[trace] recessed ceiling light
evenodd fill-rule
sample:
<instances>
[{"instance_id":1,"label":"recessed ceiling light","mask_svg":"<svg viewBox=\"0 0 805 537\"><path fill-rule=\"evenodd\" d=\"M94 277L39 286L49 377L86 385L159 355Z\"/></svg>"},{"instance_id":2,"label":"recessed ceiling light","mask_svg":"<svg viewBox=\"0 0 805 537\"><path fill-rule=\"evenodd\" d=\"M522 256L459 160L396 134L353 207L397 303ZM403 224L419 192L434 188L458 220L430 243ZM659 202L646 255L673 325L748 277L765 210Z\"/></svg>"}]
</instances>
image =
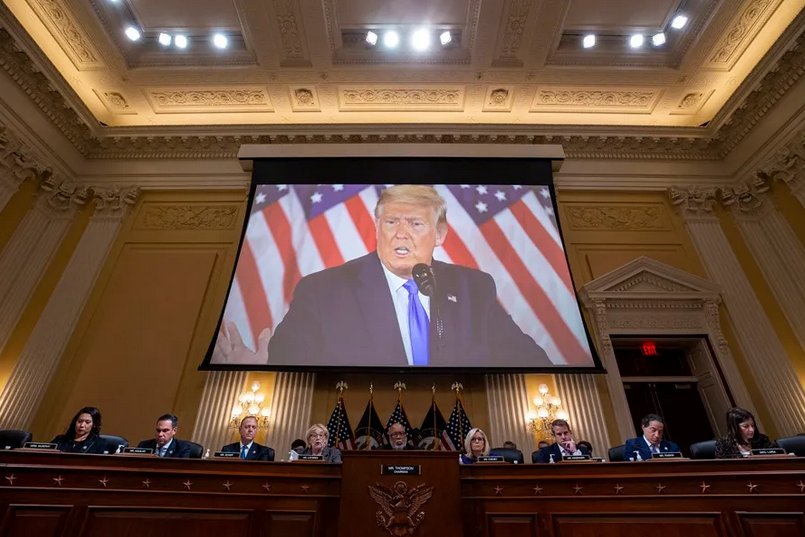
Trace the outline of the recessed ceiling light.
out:
<instances>
[{"instance_id":1,"label":"recessed ceiling light","mask_svg":"<svg viewBox=\"0 0 805 537\"><path fill-rule=\"evenodd\" d=\"M378 40L378 36L375 32L371 31L367 31L365 38L365 42L371 46L375 46Z\"/></svg>"},{"instance_id":2,"label":"recessed ceiling light","mask_svg":"<svg viewBox=\"0 0 805 537\"><path fill-rule=\"evenodd\" d=\"M128 26L125 30L125 34L130 41L136 41L140 39L142 33L138 29L133 26Z\"/></svg>"},{"instance_id":3,"label":"recessed ceiling light","mask_svg":"<svg viewBox=\"0 0 805 537\"><path fill-rule=\"evenodd\" d=\"M413 32L411 36L411 45L414 50L421 51L427 50L429 48L431 39L430 32L425 28L420 28Z\"/></svg>"},{"instance_id":4,"label":"recessed ceiling light","mask_svg":"<svg viewBox=\"0 0 805 537\"><path fill-rule=\"evenodd\" d=\"M588 48L592 48L596 43L596 35L594 34L588 34L583 37L582 45L583 43L583 48L587 49Z\"/></svg>"},{"instance_id":5,"label":"recessed ceiling light","mask_svg":"<svg viewBox=\"0 0 805 537\"><path fill-rule=\"evenodd\" d=\"M187 47L188 45L188 39L186 36L182 35L178 35L174 37L174 42L177 48L183 49Z\"/></svg>"},{"instance_id":6,"label":"recessed ceiling light","mask_svg":"<svg viewBox=\"0 0 805 537\"><path fill-rule=\"evenodd\" d=\"M223 49L227 48L228 44L228 39L225 35L220 33L213 34L213 43L216 48Z\"/></svg>"},{"instance_id":7,"label":"recessed ceiling light","mask_svg":"<svg viewBox=\"0 0 805 537\"><path fill-rule=\"evenodd\" d=\"M172 39L171 35L163 32L161 32L158 37L158 42L163 46L169 46L171 43Z\"/></svg>"},{"instance_id":8,"label":"recessed ceiling light","mask_svg":"<svg viewBox=\"0 0 805 537\"><path fill-rule=\"evenodd\" d=\"M629 41L630 47L634 48L638 48L642 46L644 42L644 36L640 34L636 34L631 36Z\"/></svg>"},{"instance_id":9,"label":"recessed ceiling light","mask_svg":"<svg viewBox=\"0 0 805 537\"><path fill-rule=\"evenodd\" d=\"M443 31L440 35L440 42L442 46L445 46L452 42L452 35L450 31L446 30L447 31Z\"/></svg>"},{"instance_id":10,"label":"recessed ceiling light","mask_svg":"<svg viewBox=\"0 0 805 537\"><path fill-rule=\"evenodd\" d=\"M666 37L663 31L658 33L653 35L652 38L652 44L655 46L659 46L663 45L666 41Z\"/></svg>"},{"instance_id":11,"label":"recessed ceiling light","mask_svg":"<svg viewBox=\"0 0 805 537\"><path fill-rule=\"evenodd\" d=\"M688 20L688 17L682 14L679 14L674 17L670 25L675 29L682 29L686 24Z\"/></svg>"},{"instance_id":12,"label":"recessed ceiling light","mask_svg":"<svg viewBox=\"0 0 805 537\"><path fill-rule=\"evenodd\" d=\"M384 33L383 38L383 44L388 48L396 48L399 44L399 34L393 30L389 30Z\"/></svg>"}]
</instances>

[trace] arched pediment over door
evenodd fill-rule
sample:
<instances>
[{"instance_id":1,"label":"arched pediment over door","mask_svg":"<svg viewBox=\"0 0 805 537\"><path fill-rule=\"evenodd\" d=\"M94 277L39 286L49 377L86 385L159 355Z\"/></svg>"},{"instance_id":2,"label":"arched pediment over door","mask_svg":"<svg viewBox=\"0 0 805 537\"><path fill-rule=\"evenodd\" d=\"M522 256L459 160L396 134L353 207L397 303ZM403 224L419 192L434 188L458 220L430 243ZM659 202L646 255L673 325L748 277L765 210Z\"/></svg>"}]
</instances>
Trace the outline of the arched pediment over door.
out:
<instances>
[{"instance_id":1,"label":"arched pediment over door","mask_svg":"<svg viewBox=\"0 0 805 537\"><path fill-rule=\"evenodd\" d=\"M724 406L735 404L754 411L754 406L721 329L719 307L721 300L719 287L710 281L648 257L642 256L584 285L579 294L592 322L591 330L603 364L607 371L607 382L616 416L618 431L621 438L633 437L635 433L611 338L621 336L671 337L686 338L697 336L701 341L700 348L692 350L697 369L696 373L707 385L712 394L707 409L717 431L723 428Z\"/></svg>"}]
</instances>

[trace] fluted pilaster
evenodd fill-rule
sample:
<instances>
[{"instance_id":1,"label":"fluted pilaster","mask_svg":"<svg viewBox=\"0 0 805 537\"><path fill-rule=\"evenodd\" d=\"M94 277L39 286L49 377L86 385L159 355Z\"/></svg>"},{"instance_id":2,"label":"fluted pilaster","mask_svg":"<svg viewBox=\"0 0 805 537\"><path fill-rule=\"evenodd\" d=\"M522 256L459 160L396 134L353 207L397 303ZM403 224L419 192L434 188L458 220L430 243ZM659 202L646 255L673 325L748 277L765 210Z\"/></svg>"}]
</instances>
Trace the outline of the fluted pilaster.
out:
<instances>
[{"instance_id":1,"label":"fluted pilaster","mask_svg":"<svg viewBox=\"0 0 805 537\"><path fill-rule=\"evenodd\" d=\"M23 180L4 169L0 169L0 212L5 207L10 199L18 190Z\"/></svg>"},{"instance_id":2,"label":"fluted pilaster","mask_svg":"<svg viewBox=\"0 0 805 537\"><path fill-rule=\"evenodd\" d=\"M276 450L276 456L277 460L285 458L291 443L294 439L302 437L310 424L315 377L315 373L287 372L281 372L277 374L272 404L272 422L268 436L268 444Z\"/></svg>"},{"instance_id":3,"label":"fluted pilaster","mask_svg":"<svg viewBox=\"0 0 805 537\"><path fill-rule=\"evenodd\" d=\"M776 334L714 214L698 204L696 208L689 208L681 203L682 212L688 231L711 280L721 285L727 311L736 330L736 335L762 396L781 435L791 435L805 430L805 395L794 370Z\"/></svg>"},{"instance_id":4,"label":"fluted pilaster","mask_svg":"<svg viewBox=\"0 0 805 537\"><path fill-rule=\"evenodd\" d=\"M232 408L243 389L248 373L240 371L212 371L207 373L207 378L198 411L198 415L192 435L192 440L203 445L214 452L230 441L232 431L229 427Z\"/></svg>"},{"instance_id":5,"label":"fluted pilaster","mask_svg":"<svg viewBox=\"0 0 805 537\"><path fill-rule=\"evenodd\" d=\"M523 374L490 374L485 376L486 389L488 402L489 428L488 433L492 447L502 445L505 440L513 440L526 455L533 447L533 440L526 426L525 417L528 411L528 396L525 384L525 380Z\"/></svg>"},{"instance_id":6,"label":"fluted pilaster","mask_svg":"<svg viewBox=\"0 0 805 537\"><path fill-rule=\"evenodd\" d=\"M4 428L28 428L62 354L126 212L125 208L132 204L137 191L129 191L117 196L122 203L110 203L111 196L101 199L70 260L21 353L6 385L0 395L0 425Z\"/></svg>"},{"instance_id":7,"label":"fluted pilaster","mask_svg":"<svg viewBox=\"0 0 805 537\"><path fill-rule=\"evenodd\" d=\"M569 420L576 440L586 439L593 445L596 455L606 457L608 448L612 446L605 424L605 418L601 409L601 401L593 375L585 374L572 375L564 374L559 374L555 376L558 394L563 402L563 406L569 414Z\"/></svg>"}]
</instances>

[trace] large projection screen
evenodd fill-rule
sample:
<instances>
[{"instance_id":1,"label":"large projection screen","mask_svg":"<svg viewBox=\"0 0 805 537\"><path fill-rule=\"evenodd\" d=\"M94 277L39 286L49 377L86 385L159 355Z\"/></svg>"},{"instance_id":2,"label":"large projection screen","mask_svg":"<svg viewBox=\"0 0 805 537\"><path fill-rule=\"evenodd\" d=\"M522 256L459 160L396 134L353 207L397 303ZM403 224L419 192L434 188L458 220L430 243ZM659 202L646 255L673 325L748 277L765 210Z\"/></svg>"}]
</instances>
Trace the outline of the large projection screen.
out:
<instances>
[{"instance_id":1,"label":"large projection screen","mask_svg":"<svg viewBox=\"0 0 805 537\"><path fill-rule=\"evenodd\" d=\"M558 223L550 158L524 157L382 155L287 157L275 151L270 157L252 159L252 183L243 235L226 302L202 368L209 369L442 371L452 368L483 371L601 370L581 315ZM423 261L436 285L428 292L406 290L411 265ZM432 203L434 199L447 209L442 220ZM385 200L376 219L376 208L381 197Z\"/></svg>"}]
</instances>

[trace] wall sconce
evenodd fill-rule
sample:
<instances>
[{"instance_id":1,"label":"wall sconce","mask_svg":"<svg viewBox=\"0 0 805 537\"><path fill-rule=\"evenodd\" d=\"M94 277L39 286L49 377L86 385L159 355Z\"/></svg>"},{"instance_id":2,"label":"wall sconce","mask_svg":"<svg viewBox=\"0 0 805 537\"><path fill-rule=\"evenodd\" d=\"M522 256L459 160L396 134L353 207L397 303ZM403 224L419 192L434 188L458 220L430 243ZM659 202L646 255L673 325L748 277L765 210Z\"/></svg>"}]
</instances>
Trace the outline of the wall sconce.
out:
<instances>
[{"instance_id":1,"label":"wall sconce","mask_svg":"<svg viewBox=\"0 0 805 537\"><path fill-rule=\"evenodd\" d=\"M567 411L561 408L561 399L549 393L549 387L545 384L540 384L538 390L540 395L536 396L533 401L537 411L530 411L526 416L529 428L532 433L538 434L540 439L551 437L551 422L556 419L568 420L568 415Z\"/></svg>"},{"instance_id":2,"label":"wall sconce","mask_svg":"<svg viewBox=\"0 0 805 537\"><path fill-rule=\"evenodd\" d=\"M230 423L229 427L235 429L239 428L241 420L248 416L254 416L257 420L258 428L267 428L270 414L270 409L268 406L264 407L265 395L259 392L260 386L260 382L254 382L251 386L251 391L241 393L236 404L232 408Z\"/></svg>"}]
</instances>

